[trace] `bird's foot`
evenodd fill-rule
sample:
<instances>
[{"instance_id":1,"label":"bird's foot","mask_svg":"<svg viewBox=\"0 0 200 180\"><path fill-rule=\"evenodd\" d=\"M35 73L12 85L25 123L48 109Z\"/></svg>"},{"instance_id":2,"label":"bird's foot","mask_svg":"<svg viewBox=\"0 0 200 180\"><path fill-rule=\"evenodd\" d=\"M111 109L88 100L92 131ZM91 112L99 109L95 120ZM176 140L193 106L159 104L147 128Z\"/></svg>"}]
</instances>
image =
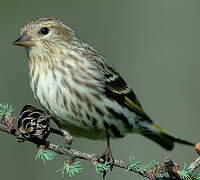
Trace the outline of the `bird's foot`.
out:
<instances>
[{"instance_id":1,"label":"bird's foot","mask_svg":"<svg viewBox=\"0 0 200 180\"><path fill-rule=\"evenodd\" d=\"M73 137L66 131L61 131L63 132L63 136L65 140L65 147L68 149L70 149L73 141Z\"/></svg>"},{"instance_id":2,"label":"bird's foot","mask_svg":"<svg viewBox=\"0 0 200 180\"><path fill-rule=\"evenodd\" d=\"M97 158L97 163L104 165L102 167L101 165L100 171L103 175L103 179L104 179L108 172L108 171L112 171L114 164L114 159L112 155L111 150L108 146L105 150L105 151L102 155Z\"/></svg>"},{"instance_id":3,"label":"bird's foot","mask_svg":"<svg viewBox=\"0 0 200 180\"><path fill-rule=\"evenodd\" d=\"M73 137L66 131L62 130L59 130L51 128L51 132L55 134L60 135L63 137L64 137L65 141L65 143L64 147L68 149L70 149L73 141Z\"/></svg>"},{"instance_id":4,"label":"bird's foot","mask_svg":"<svg viewBox=\"0 0 200 180\"><path fill-rule=\"evenodd\" d=\"M106 147L105 151L102 155L101 157L100 155L100 158L102 162L100 163L108 164L110 166L110 170L112 170L114 165L114 159L112 155L112 153L110 147Z\"/></svg>"}]
</instances>

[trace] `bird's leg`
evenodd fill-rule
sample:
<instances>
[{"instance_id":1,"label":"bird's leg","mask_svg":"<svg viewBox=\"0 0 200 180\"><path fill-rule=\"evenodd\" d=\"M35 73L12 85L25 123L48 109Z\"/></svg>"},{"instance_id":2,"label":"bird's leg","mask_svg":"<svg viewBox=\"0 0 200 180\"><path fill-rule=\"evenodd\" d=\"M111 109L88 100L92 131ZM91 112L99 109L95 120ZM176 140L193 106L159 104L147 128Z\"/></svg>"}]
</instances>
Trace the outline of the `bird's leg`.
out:
<instances>
[{"instance_id":1,"label":"bird's leg","mask_svg":"<svg viewBox=\"0 0 200 180\"><path fill-rule=\"evenodd\" d=\"M105 151L101 157L103 159L103 163L107 163L108 162L111 168L111 170L112 170L114 163L114 159L112 155L112 152L110 146L110 136L108 135L106 135L106 140L107 144L105 150Z\"/></svg>"},{"instance_id":2,"label":"bird's leg","mask_svg":"<svg viewBox=\"0 0 200 180\"><path fill-rule=\"evenodd\" d=\"M69 134L69 132L62 130L64 139L65 139L65 144L66 148L70 149L73 141L73 137Z\"/></svg>"},{"instance_id":3,"label":"bird's leg","mask_svg":"<svg viewBox=\"0 0 200 180\"><path fill-rule=\"evenodd\" d=\"M63 130L59 130L51 128L51 132L55 134L60 135L63 137L64 137L65 141L65 147L68 149L72 148L71 147L72 141L73 143L73 138L68 132Z\"/></svg>"}]
</instances>

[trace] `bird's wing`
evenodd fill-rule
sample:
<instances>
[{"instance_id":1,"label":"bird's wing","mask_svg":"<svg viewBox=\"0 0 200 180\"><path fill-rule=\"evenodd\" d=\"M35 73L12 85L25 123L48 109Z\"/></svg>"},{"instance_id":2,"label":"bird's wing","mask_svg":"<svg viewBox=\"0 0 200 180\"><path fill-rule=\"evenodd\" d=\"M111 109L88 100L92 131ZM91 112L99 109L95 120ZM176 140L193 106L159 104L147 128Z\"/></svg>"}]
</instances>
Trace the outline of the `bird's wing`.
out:
<instances>
[{"instance_id":1,"label":"bird's wing","mask_svg":"<svg viewBox=\"0 0 200 180\"><path fill-rule=\"evenodd\" d=\"M86 59L90 59L91 63L95 65L98 71L104 79L103 80L104 91L105 95L109 98L111 98L116 101L123 106L134 112L138 115L143 119L149 122L153 122L152 121L148 116L143 109L134 92L131 88L129 88L127 83L126 82L119 74L115 69L113 65L108 61L99 53L90 47L86 47L88 48L90 53L87 52L86 54L91 54Z\"/></svg>"},{"instance_id":2,"label":"bird's wing","mask_svg":"<svg viewBox=\"0 0 200 180\"><path fill-rule=\"evenodd\" d=\"M124 79L118 74L113 77L108 78L105 82L105 93L109 98L113 98L113 100L115 100L120 104L125 107L134 112L141 117L141 118L150 122L152 122L152 121L145 112L142 107L135 94L132 89L128 87L128 85Z\"/></svg>"}]
</instances>

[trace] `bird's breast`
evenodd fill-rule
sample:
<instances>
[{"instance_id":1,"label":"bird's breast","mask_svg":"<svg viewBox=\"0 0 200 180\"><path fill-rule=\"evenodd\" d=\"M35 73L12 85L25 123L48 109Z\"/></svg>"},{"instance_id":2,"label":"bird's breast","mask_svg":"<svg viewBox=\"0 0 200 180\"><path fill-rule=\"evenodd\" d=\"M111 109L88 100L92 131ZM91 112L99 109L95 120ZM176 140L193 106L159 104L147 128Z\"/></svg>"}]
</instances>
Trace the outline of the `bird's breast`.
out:
<instances>
[{"instance_id":1,"label":"bird's breast","mask_svg":"<svg viewBox=\"0 0 200 180\"><path fill-rule=\"evenodd\" d=\"M126 133L131 131L134 126L136 115L120 105L115 100L107 98L104 93L102 79L94 72L88 69L94 69L87 66L87 64L83 66L78 66L77 64L69 63L62 63L51 66L34 65L30 67L30 83L35 97L44 108L56 119L55 121L59 127L67 130L74 135L83 136L90 138L104 139L105 135L105 131L109 131L111 137L123 137ZM130 124L131 129L127 127L127 123Z\"/></svg>"},{"instance_id":2,"label":"bird's breast","mask_svg":"<svg viewBox=\"0 0 200 180\"><path fill-rule=\"evenodd\" d=\"M100 91L100 87L97 87L97 81L89 77L89 73L84 73L77 69L72 70L72 64L67 64L64 69L62 66L50 67L44 71L44 67L35 67L34 72L30 67L30 84L35 97L43 107L55 117L59 126L71 127L71 129L75 129L79 128L84 129L93 129L101 131L104 129L103 126L102 121L97 118L94 111L95 108L99 113L100 117L105 112L101 112L99 107L94 107L94 102L102 100L101 95L98 91L98 88ZM79 74L78 78L76 73L80 73Z\"/></svg>"}]
</instances>

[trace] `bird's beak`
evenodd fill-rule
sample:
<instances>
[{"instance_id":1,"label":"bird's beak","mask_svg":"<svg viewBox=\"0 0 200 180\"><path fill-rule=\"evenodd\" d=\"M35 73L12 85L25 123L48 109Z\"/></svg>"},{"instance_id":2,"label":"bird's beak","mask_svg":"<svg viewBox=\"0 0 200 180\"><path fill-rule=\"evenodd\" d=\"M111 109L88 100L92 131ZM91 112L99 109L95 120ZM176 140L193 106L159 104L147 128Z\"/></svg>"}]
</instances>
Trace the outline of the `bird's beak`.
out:
<instances>
[{"instance_id":1,"label":"bird's beak","mask_svg":"<svg viewBox=\"0 0 200 180\"><path fill-rule=\"evenodd\" d=\"M12 43L12 45L16 45L21 46L28 48L34 45L32 40L31 39L28 35L22 35L22 36L17 39L17 40Z\"/></svg>"}]
</instances>

